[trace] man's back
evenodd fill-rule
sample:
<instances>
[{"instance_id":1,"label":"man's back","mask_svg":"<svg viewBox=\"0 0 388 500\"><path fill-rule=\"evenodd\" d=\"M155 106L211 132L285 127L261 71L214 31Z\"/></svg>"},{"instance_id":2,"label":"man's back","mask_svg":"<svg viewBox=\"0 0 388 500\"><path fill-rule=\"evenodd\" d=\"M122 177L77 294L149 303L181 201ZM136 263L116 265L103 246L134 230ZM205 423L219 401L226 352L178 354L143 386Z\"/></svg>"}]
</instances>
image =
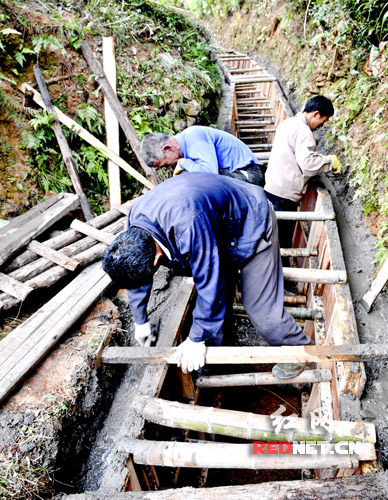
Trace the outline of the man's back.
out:
<instances>
[{"instance_id":1,"label":"man's back","mask_svg":"<svg viewBox=\"0 0 388 500\"><path fill-rule=\"evenodd\" d=\"M218 169L225 169L232 171L242 168L250 164L260 164L248 146L231 134L214 128L201 126L191 126L175 136L185 160L183 168L187 171L198 171L199 169L204 172L218 173Z\"/></svg>"},{"instance_id":2,"label":"man's back","mask_svg":"<svg viewBox=\"0 0 388 500\"><path fill-rule=\"evenodd\" d=\"M215 240L220 247L220 251L227 253L233 262L240 263L251 256L264 232L269 210L268 203L262 188L250 184L211 174L194 172L195 173L185 173L167 180L153 189L141 198L132 206L128 218L129 225L144 229L166 246L181 263L187 265L196 252L212 248L211 240Z\"/></svg>"}]
</instances>

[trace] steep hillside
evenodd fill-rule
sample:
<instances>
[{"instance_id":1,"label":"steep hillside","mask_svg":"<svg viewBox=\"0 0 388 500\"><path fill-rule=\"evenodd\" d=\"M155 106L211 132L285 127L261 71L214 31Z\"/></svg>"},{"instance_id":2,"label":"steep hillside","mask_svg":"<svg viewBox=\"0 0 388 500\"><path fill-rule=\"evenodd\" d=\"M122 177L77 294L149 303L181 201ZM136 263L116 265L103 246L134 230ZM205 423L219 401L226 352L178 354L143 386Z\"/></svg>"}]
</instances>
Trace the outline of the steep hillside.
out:
<instances>
[{"instance_id":1,"label":"steep hillside","mask_svg":"<svg viewBox=\"0 0 388 500\"><path fill-rule=\"evenodd\" d=\"M38 62L49 87L54 104L101 140L105 141L105 128L103 116L103 98L80 51L82 40L87 39L99 58L102 54L102 37L114 36L117 64L118 96L126 110L140 139L149 132L159 131L173 134L194 123L209 124L215 120L220 86L220 78L215 62L214 52L202 30L196 22L157 5L140 0L125 1L85 0L78 2L50 2L6 0L0 3L0 139L1 165L0 216L4 219L21 214L51 191L67 191L72 189L51 125L52 119L29 100L25 100L17 88L21 82L34 82L33 65ZM85 190L96 214L103 210L108 190L106 161L100 152L69 131L65 130ZM122 177L122 200L130 198L140 187L123 172ZM121 143L121 156L137 169L137 161L123 137Z\"/></svg>"}]
</instances>

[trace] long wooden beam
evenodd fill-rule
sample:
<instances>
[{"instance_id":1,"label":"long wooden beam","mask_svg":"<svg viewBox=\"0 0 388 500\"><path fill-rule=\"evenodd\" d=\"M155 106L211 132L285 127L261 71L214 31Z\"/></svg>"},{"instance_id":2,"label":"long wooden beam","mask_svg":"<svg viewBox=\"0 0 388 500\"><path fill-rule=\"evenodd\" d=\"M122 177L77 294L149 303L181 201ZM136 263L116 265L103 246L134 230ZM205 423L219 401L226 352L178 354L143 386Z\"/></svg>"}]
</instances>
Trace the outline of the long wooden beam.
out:
<instances>
[{"instance_id":1,"label":"long wooden beam","mask_svg":"<svg viewBox=\"0 0 388 500\"><path fill-rule=\"evenodd\" d=\"M93 219L94 215L91 209L89 201L84 191L77 168L68 143L59 121L50 95L45 81L37 62L33 68L34 74L44 101L45 106L49 114L51 114L53 118L52 125L62 156L74 189L79 198L83 214L87 221Z\"/></svg>"},{"instance_id":2,"label":"long wooden beam","mask_svg":"<svg viewBox=\"0 0 388 500\"><path fill-rule=\"evenodd\" d=\"M54 107L58 120L79 135L84 140L100 151L104 156L112 161L119 166L137 180L150 189L156 186L131 166L118 155L76 122L62 112L56 107ZM32 93L33 100L40 106L45 109L46 107L41 95L27 83L24 83L18 87L23 93Z\"/></svg>"},{"instance_id":3,"label":"long wooden beam","mask_svg":"<svg viewBox=\"0 0 388 500\"><path fill-rule=\"evenodd\" d=\"M199 377L195 382L196 386L200 388L221 387L253 386L268 385L279 385L279 380L269 372L255 372L251 373L245 373L225 375L216 375ZM330 370L326 369L327 370L306 370L294 378L282 381L281 383L292 384L326 382L332 381L332 374Z\"/></svg>"},{"instance_id":4,"label":"long wooden beam","mask_svg":"<svg viewBox=\"0 0 388 500\"><path fill-rule=\"evenodd\" d=\"M222 409L181 403L148 396L136 396L135 409L142 417L151 422L160 425L175 428L186 429L250 440L299 442L304 441L360 441L372 443L376 443L376 432L373 424L365 421L349 422L345 421L331 420L329 429L320 425L312 425L312 419L294 416L281 424L282 418L275 420L276 416L256 414L239 411Z\"/></svg>"},{"instance_id":5,"label":"long wooden beam","mask_svg":"<svg viewBox=\"0 0 388 500\"><path fill-rule=\"evenodd\" d=\"M107 493L106 491L75 494L63 497L63 500L109 500L204 500L210 499L215 500L257 499L264 500L316 499L325 500L354 500L360 498L364 500L385 500L388 496L388 470L372 474L367 474L330 479L320 480L275 481L253 484L247 484L235 486L226 486L198 489L191 487L153 491L136 492L132 491L118 493L114 492Z\"/></svg>"},{"instance_id":6,"label":"long wooden beam","mask_svg":"<svg viewBox=\"0 0 388 500\"><path fill-rule=\"evenodd\" d=\"M376 361L388 359L388 344L365 344L351 345L342 345L306 346L283 346L277 347L271 346L207 347L206 364L248 364L316 362ZM107 347L102 354L102 362L109 364L135 363L150 364L156 364L163 363L176 364L176 348L170 347L161 348L155 347Z\"/></svg>"}]
</instances>

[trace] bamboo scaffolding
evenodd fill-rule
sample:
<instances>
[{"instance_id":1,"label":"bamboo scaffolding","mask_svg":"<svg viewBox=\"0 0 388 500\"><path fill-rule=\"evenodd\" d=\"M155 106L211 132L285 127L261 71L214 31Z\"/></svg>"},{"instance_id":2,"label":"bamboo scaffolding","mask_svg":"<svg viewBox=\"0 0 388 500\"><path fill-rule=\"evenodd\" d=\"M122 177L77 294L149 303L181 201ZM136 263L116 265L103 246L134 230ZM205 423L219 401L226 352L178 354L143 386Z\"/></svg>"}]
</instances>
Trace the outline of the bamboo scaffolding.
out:
<instances>
[{"instance_id":1,"label":"bamboo scaffolding","mask_svg":"<svg viewBox=\"0 0 388 500\"><path fill-rule=\"evenodd\" d=\"M305 370L299 375L291 379L288 379L281 382L270 372L258 373L259 372L224 375L218 375L203 377L199 377L195 382L196 386L200 388L221 387L252 386L268 385L291 384L303 384L323 382L329 382L332 378L332 374L330 370L326 369L327 370Z\"/></svg>"},{"instance_id":2,"label":"bamboo scaffolding","mask_svg":"<svg viewBox=\"0 0 388 500\"><path fill-rule=\"evenodd\" d=\"M305 346L282 346L278 347L270 346L218 347L207 347L206 358L206 364L259 364L276 363L325 362L374 361L388 359L388 344L345 344L343 345ZM102 362L109 364L135 363L148 364L158 364L163 363L176 364L176 348L140 347L108 347L103 351Z\"/></svg>"},{"instance_id":3,"label":"bamboo scaffolding","mask_svg":"<svg viewBox=\"0 0 388 500\"><path fill-rule=\"evenodd\" d=\"M305 455L293 454L252 454L253 444L239 444L204 442L190 443L137 440L125 444L122 449L133 454L133 461L138 464L173 467L206 468L239 469L258 470L275 469L279 470L284 469L320 468L349 468L358 467L359 459L358 455L343 455L335 454L335 445L328 445L328 454ZM365 451L360 453L368 459L375 455L373 445L365 443ZM277 450L290 449L290 445L285 444L272 447Z\"/></svg>"},{"instance_id":4,"label":"bamboo scaffolding","mask_svg":"<svg viewBox=\"0 0 388 500\"><path fill-rule=\"evenodd\" d=\"M317 426L313 429L311 418L292 417L288 425L281 425L278 430L276 421L268 415L261 415L231 410L227 410L209 407L195 406L147 396L138 395L135 399L135 409L142 417L151 422L160 425L175 428L185 429L251 440L296 442L303 441L360 441L372 443L376 442L375 428L373 424L363 421L355 422L331 421L330 433L323 427ZM282 417L284 423L288 422L287 417Z\"/></svg>"}]
</instances>

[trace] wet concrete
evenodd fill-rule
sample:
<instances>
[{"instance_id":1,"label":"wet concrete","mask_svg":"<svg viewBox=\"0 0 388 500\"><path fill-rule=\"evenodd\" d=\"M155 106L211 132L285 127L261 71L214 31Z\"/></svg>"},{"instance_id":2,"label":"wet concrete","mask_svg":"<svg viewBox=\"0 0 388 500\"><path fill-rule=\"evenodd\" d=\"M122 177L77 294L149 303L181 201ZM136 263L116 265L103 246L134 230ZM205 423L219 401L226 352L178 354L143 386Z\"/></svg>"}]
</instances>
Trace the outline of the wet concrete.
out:
<instances>
[{"instance_id":1,"label":"wet concrete","mask_svg":"<svg viewBox=\"0 0 388 500\"><path fill-rule=\"evenodd\" d=\"M380 293L375 302L370 313L366 313L359 301L367 290L377 271L377 266L374 262L376 238L372 233L363 216L363 205L360 199L353 200L353 190L345 185L344 179L326 175L323 180L326 187L331 194L336 215L355 312L358 331L361 343L387 343L386 337L388 330L388 296L385 290ZM366 362L367 383L361 399L361 417L375 424L377 432L384 468L388 467L388 361Z\"/></svg>"}]
</instances>

